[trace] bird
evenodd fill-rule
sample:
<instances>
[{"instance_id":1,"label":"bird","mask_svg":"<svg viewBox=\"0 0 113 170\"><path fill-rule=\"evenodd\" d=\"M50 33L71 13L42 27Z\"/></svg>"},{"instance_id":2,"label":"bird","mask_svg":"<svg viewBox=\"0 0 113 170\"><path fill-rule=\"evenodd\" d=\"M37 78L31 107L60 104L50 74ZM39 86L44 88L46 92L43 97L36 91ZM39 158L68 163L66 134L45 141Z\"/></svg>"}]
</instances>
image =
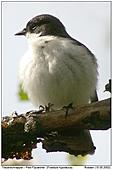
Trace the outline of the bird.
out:
<instances>
[{"instance_id":1,"label":"bird","mask_svg":"<svg viewBox=\"0 0 113 170\"><path fill-rule=\"evenodd\" d=\"M21 31L15 34L17 36L25 36L27 40L28 44L28 49L26 53L22 57L19 67L19 77L21 84L22 82L22 87L27 94L32 103L36 106L43 105L47 105L47 103L53 103L55 108L60 108L71 103L76 106L79 105L86 104L92 101L96 101L98 97L96 92L97 88L98 74L98 67L97 60L95 56L84 44L73 38L69 35L63 23L56 17L52 15L48 14L44 14L33 17L27 24L25 28Z\"/></svg>"}]
</instances>

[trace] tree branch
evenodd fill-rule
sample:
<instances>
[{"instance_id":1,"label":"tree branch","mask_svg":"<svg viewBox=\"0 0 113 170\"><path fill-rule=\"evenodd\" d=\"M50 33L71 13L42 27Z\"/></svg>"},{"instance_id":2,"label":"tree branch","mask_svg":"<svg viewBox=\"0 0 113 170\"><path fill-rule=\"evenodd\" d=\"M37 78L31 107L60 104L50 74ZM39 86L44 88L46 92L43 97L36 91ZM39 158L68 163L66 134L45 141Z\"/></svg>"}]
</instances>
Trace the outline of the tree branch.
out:
<instances>
[{"instance_id":1,"label":"tree branch","mask_svg":"<svg viewBox=\"0 0 113 170\"><path fill-rule=\"evenodd\" d=\"M110 99L108 99L101 101L97 102L82 106L78 106L76 107L72 110L70 110L71 112L70 114L69 112L67 118L65 118L65 110L59 110L53 111L49 113L38 116L38 119L42 128L45 132L53 130L61 130L71 128L78 128L92 130L103 130L107 129L111 127L111 120L110 103Z\"/></svg>"},{"instance_id":2,"label":"tree branch","mask_svg":"<svg viewBox=\"0 0 113 170\"><path fill-rule=\"evenodd\" d=\"M57 110L49 112L35 111L30 111L26 113L18 115L17 113L13 114L10 118L9 116L3 117L2 124L2 144L3 150L2 157L8 159L6 158L12 157L28 159L32 158L31 157L31 151L36 145L37 141L37 137L42 137L45 139L40 141L43 143L43 147L48 151L66 151L72 154L84 154L94 152L95 148L91 139L86 130L108 130L111 126L111 118L110 99L106 99L101 101L81 106L78 106L70 110L67 117L65 119L65 109ZM51 131L57 131L59 134L52 134L51 136ZM55 144L54 146L53 148L53 144ZM56 145L57 142L57 147ZM65 143L65 148L64 146Z\"/></svg>"}]
</instances>

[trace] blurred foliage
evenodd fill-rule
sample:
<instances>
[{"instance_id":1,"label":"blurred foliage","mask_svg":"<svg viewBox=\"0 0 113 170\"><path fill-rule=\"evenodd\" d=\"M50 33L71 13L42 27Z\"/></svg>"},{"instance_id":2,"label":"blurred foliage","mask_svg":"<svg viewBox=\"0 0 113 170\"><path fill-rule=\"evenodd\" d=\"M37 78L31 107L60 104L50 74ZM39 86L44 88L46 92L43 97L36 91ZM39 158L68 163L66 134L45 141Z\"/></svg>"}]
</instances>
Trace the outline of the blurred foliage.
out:
<instances>
[{"instance_id":1,"label":"blurred foliage","mask_svg":"<svg viewBox=\"0 0 113 170\"><path fill-rule=\"evenodd\" d=\"M88 155L83 156L79 155L78 156L70 155L69 153L68 160L70 164L70 165L74 166L75 164L75 166L80 165L85 165L85 164L88 159Z\"/></svg>"},{"instance_id":2,"label":"blurred foliage","mask_svg":"<svg viewBox=\"0 0 113 170\"><path fill-rule=\"evenodd\" d=\"M25 93L22 87L22 84L19 84L19 88L18 93L19 98L21 101L25 101L29 100L27 93Z\"/></svg>"}]
</instances>

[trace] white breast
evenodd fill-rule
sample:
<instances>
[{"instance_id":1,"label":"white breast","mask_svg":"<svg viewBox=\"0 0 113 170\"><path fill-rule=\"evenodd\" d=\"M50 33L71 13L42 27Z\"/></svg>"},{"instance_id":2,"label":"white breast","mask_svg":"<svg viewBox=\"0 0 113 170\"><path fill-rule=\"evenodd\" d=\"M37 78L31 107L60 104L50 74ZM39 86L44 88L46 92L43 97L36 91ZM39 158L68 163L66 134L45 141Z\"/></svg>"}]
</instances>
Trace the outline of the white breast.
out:
<instances>
[{"instance_id":1,"label":"white breast","mask_svg":"<svg viewBox=\"0 0 113 170\"><path fill-rule=\"evenodd\" d=\"M32 102L36 105L40 105L40 104L44 105L48 103L53 103L57 107L61 107L68 104L72 102L76 105L77 104L83 104L88 103L90 98L93 94L96 88L97 78L97 70L96 59L89 53L85 47L76 45L71 42L71 41L64 38L59 38L51 36L44 36L37 38L33 39L29 38L29 50L24 56L21 61L20 66L20 79L23 84L24 89L27 93Z\"/></svg>"}]
</instances>

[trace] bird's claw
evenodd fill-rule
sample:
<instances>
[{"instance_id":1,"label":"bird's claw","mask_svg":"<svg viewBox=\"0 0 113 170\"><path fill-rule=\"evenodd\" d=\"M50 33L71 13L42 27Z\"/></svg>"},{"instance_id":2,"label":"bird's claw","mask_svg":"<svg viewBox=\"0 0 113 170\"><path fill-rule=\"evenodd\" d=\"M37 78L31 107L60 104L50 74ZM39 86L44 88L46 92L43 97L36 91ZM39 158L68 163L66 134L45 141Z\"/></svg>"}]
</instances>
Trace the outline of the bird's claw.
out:
<instances>
[{"instance_id":1,"label":"bird's claw","mask_svg":"<svg viewBox=\"0 0 113 170\"><path fill-rule=\"evenodd\" d=\"M55 104L49 103L47 104L49 105L42 106L44 105L40 105L39 108L39 109L43 108L41 109L46 112L50 112L52 110L52 106Z\"/></svg>"},{"instance_id":2,"label":"bird's claw","mask_svg":"<svg viewBox=\"0 0 113 170\"><path fill-rule=\"evenodd\" d=\"M62 108L66 110L65 119L68 115L69 109L73 109L73 103L68 104L70 105L64 106L62 106L64 107Z\"/></svg>"}]
</instances>

